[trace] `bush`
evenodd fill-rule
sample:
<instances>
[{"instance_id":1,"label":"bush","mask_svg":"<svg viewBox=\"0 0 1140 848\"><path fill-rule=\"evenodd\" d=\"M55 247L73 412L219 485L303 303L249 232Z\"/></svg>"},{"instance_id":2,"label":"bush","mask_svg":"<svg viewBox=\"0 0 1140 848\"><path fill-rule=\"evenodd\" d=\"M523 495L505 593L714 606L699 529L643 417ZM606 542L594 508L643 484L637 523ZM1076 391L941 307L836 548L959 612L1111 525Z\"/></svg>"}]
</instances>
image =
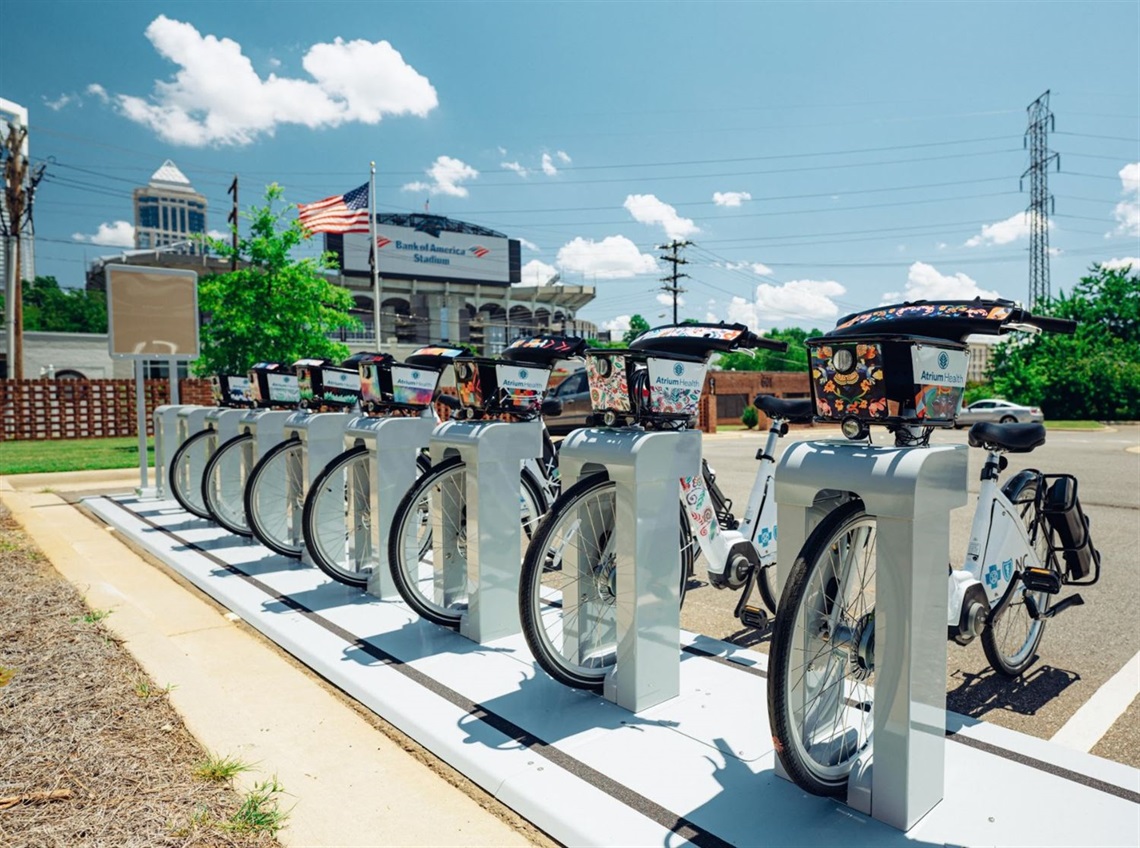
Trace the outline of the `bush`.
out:
<instances>
[{"instance_id":1,"label":"bush","mask_svg":"<svg viewBox=\"0 0 1140 848\"><path fill-rule=\"evenodd\" d=\"M743 411L741 418L742 423L749 429L753 429L758 425L759 421L758 413L755 407L748 405Z\"/></svg>"}]
</instances>

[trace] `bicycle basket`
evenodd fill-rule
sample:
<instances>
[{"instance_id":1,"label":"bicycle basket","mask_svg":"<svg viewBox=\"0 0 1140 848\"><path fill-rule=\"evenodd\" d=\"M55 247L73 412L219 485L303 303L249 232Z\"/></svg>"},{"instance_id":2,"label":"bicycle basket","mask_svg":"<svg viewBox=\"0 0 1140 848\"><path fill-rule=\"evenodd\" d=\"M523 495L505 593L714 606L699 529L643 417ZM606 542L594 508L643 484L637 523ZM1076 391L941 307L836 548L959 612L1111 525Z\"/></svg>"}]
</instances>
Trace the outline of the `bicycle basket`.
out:
<instances>
[{"instance_id":1,"label":"bicycle basket","mask_svg":"<svg viewBox=\"0 0 1140 848\"><path fill-rule=\"evenodd\" d=\"M492 415L505 413L531 419L538 414L550 376L552 367L527 363L515 363L486 358L462 357L454 361L457 391L461 405L471 414L480 413Z\"/></svg>"},{"instance_id":2,"label":"bicycle basket","mask_svg":"<svg viewBox=\"0 0 1140 848\"><path fill-rule=\"evenodd\" d=\"M296 406L301 399L297 375L284 364L262 362L254 365L249 372L251 384L251 397L255 406L263 408L279 408Z\"/></svg>"},{"instance_id":3,"label":"bicycle basket","mask_svg":"<svg viewBox=\"0 0 1140 848\"><path fill-rule=\"evenodd\" d=\"M415 351L402 364L390 358L360 364L362 406L369 412L393 410L420 411L430 406L435 395L441 375L447 364L457 356L465 353L464 349L438 345L421 348Z\"/></svg>"},{"instance_id":4,"label":"bicycle basket","mask_svg":"<svg viewBox=\"0 0 1140 848\"><path fill-rule=\"evenodd\" d=\"M703 357L620 349L594 349L586 353L586 368L595 420L607 426L638 424L651 428L686 426L697 416L707 364Z\"/></svg>"},{"instance_id":5,"label":"bicycle basket","mask_svg":"<svg viewBox=\"0 0 1140 848\"><path fill-rule=\"evenodd\" d=\"M360 398L360 374L357 368L336 367L326 360L318 359L303 359L295 363L297 374L301 408L331 407L336 408L349 408L357 404Z\"/></svg>"},{"instance_id":6,"label":"bicycle basket","mask_svg":"<svg viewBox=\"0 0 1140 848\"><path fill-rule=\"evenodd\" d=\"M211 396L216 406L241 408L253 406L253 402L251 382L248 377L235 375L219 374L210 377Z\"/></svg>"},{"instance_id":7,"label":"bicycle basket","mask_svg":"<svg viewBox=\"0 0 1140 848\"><path fill-rule=\"evenodd\" d=\"M817 420L840 422L851 417L868 423L889 424L917 424L927 426L951 426L964 391L969 357L966 345L939 339L888 335L846 336L827 336L807 339L812 393Z\"/></svg>"}]
</instances>

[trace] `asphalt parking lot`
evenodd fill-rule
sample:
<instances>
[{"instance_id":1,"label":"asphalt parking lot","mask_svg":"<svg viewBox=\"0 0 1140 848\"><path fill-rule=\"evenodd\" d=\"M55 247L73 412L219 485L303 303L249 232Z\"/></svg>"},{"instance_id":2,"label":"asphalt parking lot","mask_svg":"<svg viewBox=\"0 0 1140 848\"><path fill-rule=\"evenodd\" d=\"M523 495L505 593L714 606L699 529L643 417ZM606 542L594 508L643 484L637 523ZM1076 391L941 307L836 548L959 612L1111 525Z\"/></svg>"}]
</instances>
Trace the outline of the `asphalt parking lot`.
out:
<instances>
[{"instance_id":1,"label":"asphalt parking lot","mask_svg":"<svg viewBox=\"0 0 1140 848\"><path fill-rule=\"evenodd\" d=\"M949 709L1049 740L1107 681L1135 660L1140 648L1140 425L1118 425L1103 431L1050 431L1046 444L1028 455L1009 455L1010 465L1003 478L1028 466L1047 473L1064 472L1078 476L1080 501L1090 519L1094 542L1102 554L1102 577L1095 586L1079 590L1086 605L1067 610L1048 623L1036 661L1021 679L1009 681L990 670L979 642L966 647L948 643L947 694ZM700 560L682 612L682 627L767 652L770 635L743 629L733 615L737 593L713 589L704 578L704 560ZM737 518L744 509L758 463L753 459L766 433L729 432L706 438L702 449L724 491L735 503ZM1092 752L1140 768L1140 702L1134 702L1108 729ZM970 504L951 512L951 559L963 560L977 493L983 451L970 450ZM837 429L795 430L780 442L781 453L791 441L839 437ZM934 443L966 443L966 432L949 430L934 433ZM886 433L876 433L876 443L886 443ZM1133 693L1137 691L1136 681L1127 681Z\"/></svg>"}]
</instances>

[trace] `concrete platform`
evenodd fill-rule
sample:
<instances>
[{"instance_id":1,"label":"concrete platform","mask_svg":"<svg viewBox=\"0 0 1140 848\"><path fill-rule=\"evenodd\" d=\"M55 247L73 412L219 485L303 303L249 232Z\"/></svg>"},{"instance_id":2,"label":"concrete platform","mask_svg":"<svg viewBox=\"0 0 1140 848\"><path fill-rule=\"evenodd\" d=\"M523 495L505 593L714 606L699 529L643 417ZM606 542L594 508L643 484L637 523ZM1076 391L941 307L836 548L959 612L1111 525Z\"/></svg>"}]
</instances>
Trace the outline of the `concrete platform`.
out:
<instances>
[{"instance_id":1,"label":"concrete platform","mask_svg":"<svg viewBox=\"0 0 1140 848\"><path fill-rule=\"evenodd\" d=\"M945 799L906 835L835 802L807 795L776 776L766 706L764 656L697 635L682 634L681 696L635 716L594 695L561 687L536 668L520 635L482 646L417 618L401 604L381 601L330 581L320 572L269 552L184 513L174 503L93 497L83 503L119 532L145 548L294 655L561 842L574 845L766 845L812 844L879 845L919 842L959 845L1140 845L1140 771L960 716L948 716Z\"/></svg>"}]
</instances>

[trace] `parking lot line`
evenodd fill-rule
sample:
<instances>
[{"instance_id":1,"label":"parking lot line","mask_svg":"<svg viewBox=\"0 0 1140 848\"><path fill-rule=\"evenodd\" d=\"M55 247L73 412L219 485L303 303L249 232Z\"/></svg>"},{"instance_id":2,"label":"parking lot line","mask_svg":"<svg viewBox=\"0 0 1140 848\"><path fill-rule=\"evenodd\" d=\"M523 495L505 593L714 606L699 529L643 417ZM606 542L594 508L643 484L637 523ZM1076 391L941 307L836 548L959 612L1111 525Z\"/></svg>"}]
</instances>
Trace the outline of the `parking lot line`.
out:
<instances>
[{"instance_id":1,"label":"parking lot line","mask_svg":"<svg viewBox=\"0 0 1140 848\"><path fill-rule=\"evenodd\" d=\"M1125 711L1140 692L1140 653L1136 653L1112 678L1107 681L1088 699L1052 737L1052 741L1077 750L1090 751Z\"/></svg>"}]
</instances>

